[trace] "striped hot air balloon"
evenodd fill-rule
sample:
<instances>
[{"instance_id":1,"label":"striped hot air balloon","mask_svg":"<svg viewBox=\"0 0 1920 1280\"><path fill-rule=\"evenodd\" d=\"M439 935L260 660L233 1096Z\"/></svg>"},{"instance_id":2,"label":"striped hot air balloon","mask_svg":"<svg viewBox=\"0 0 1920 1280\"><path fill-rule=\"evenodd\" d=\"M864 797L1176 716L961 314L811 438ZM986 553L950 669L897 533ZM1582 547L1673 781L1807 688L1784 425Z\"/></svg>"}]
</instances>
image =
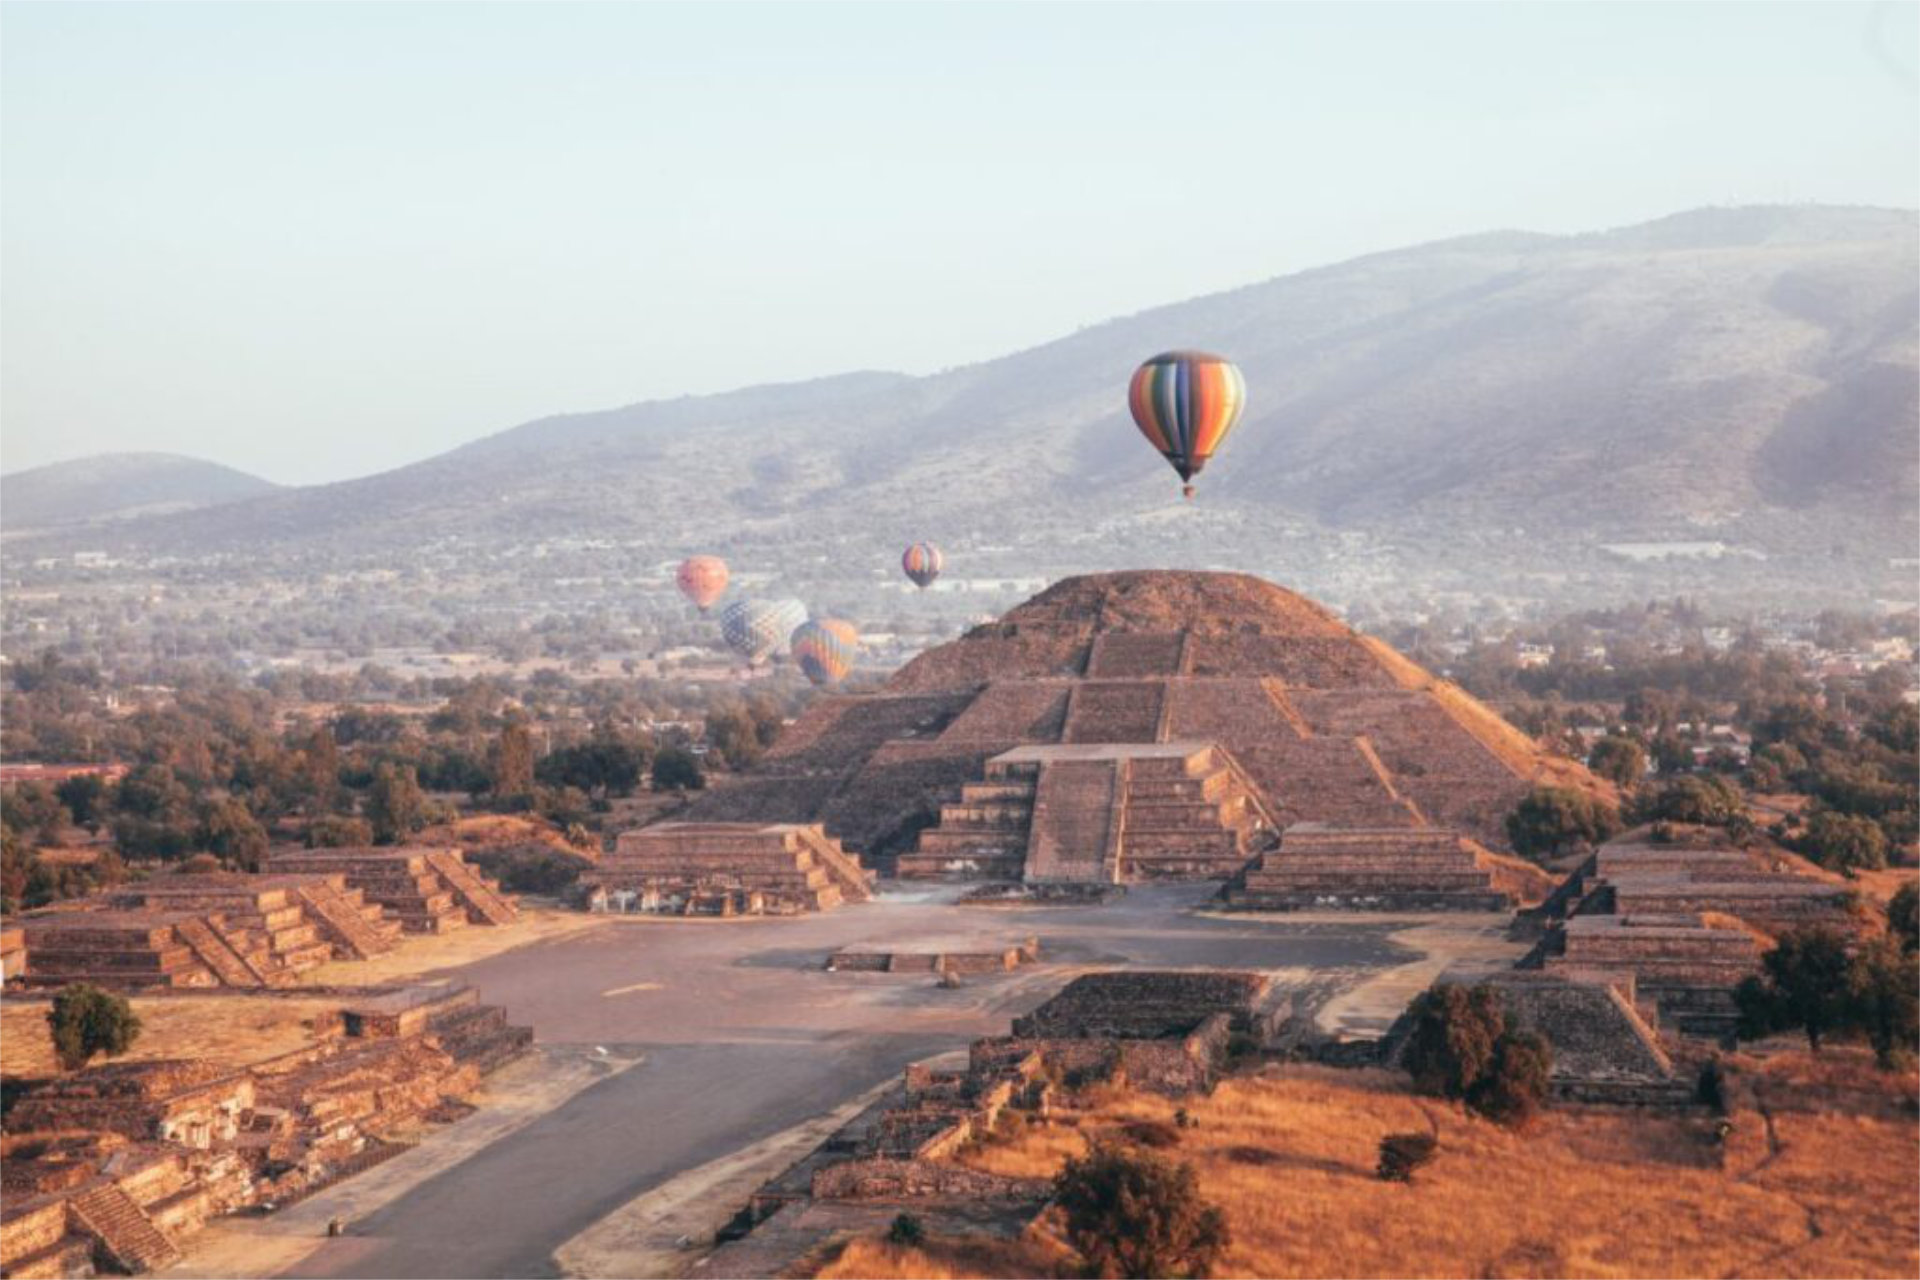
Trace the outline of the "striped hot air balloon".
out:
<instances>
[{"instance_id":1,"label":"striped hot air balloon","mask_svg":"<svg viewBox=\"0 0 1920 1280\"><path fill-rule=\"evenodd\" d=\"M788 616L779 603L758 599L735 600L723 609L720 618L722 638L727 645L751 664L757 664L773 654L793 629L781 626Z\"/></svg>"},{"instance_id":2,"label":"striped hot air balloon","mask_svg":"<svg viewBox=\"0 0 1920 1280\"><path fill-rule=\"evenodd\" d=\"M919 588L924 589L940 576L943 565L943 553L931 543L919 542L906 547L902 557L902 563L905 573Z\"/></svg>"},{"instance_id":3,"label":"striped hot air balloon","mask_svg":"<svg viewBox=\"0 0 1920 1280\"><path fill-rule=\"evenodd\" d=\"M682 562L676 571L676 582L680 592L704 614L724 592L729 580L729 573L726 563L718 557L709 555L695 555Z\"/></svg>"},{"instance_id":4,"label":"striped hot air balloon","mask_svg":"<svg viewBox=\"0 0 1920 1280\"><path fill-rule=\"evenodd\" d=\"M1138 368L1130 383L1129 408L1140 431L1187 483L1199 473L1236 425L1246 401L1245 382L1239 370L1230 362L1218 356L1192 351L1177 351L1157 355ZM1194 486L1183 482L1183 494L1191 499Z\"/></svg>"},{"instance_id":5,"label":"striped hot air balloon","mask_svg":"<svg viewBox=\"0 0 1920 1280\"><path fill-rule=\"evenodd\" d=\"M811 682L818 686L837 684L844 679L851 667L858 648L857 632L852 624L836 619L818 619L805 622L792 633L790 644L792 654L803 672Z\"/></svg>"}]
</instances>

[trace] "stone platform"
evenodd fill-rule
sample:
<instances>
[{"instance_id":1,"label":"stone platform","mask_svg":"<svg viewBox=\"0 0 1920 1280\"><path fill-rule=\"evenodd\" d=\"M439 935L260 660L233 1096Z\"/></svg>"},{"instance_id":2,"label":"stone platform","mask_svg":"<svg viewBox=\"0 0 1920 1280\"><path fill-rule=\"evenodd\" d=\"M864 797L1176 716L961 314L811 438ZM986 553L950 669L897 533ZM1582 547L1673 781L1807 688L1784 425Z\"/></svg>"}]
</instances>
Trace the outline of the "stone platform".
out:
<instances>
[{"instance_id":1,"label":"stone platform","mask_svg":"<svg viewBox=\"0 0 1920 1280\"><path fill-rule=\"evenodd\" d=\"M1300 823L1285 829L1278 849L1268 852L1225 892L1228 905L1246 910L1284 910L1503 911L1512 909L1514 899L1495 887L1492 869L1484 865L1472 844L1455 832L1430 828L1348 828Z\"/></svg>"},{"instance_id":2,"label":"stone platform","mask_svg":"<svg viewBox=\"0 0 1920 1280\"><path fill-rule=\"evenodd\" d=\"M633 896L640 910L693 914L752 914L826 910L846 902L865 902L871 895L872 874L817 825L791 824L669 822L621 834L612 852L581 879L594 891Z\"/></svg>"}]
</instances>

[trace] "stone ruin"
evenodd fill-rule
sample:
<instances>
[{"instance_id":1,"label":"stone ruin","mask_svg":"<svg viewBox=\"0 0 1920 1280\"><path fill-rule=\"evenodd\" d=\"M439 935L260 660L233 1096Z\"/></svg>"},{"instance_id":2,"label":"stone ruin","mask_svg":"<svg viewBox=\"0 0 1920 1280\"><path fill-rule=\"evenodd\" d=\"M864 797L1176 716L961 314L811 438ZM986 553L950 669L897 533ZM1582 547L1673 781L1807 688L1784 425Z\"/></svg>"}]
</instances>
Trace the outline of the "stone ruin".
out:
<instances>
[{"instance_id":1,"label":"stone ruin","mask_svg":"<svg viewBox=\"0 0 1920 1280\"><path fill-rule=\"evenodd\" d=\"M1245 574L1138 572L1071 577L959 640L926 652L896 672L879 692L819 698L748 775L695 801L687 817L698 822L816 822L883 870L916 876L1122 881L1230 875L1251 862L1276 833L1302 826L1360 831L1384 849L1382 831L1434 834L1399 847L1400 868L1429 873L1442 905L1457 905L1486 889L1457 881L1461 836L1493 850L1505 848L1504 816L1532 785L1551 782L1611 798L1611 788L1577 765L1546 753L1487 708L1301 597ZM1377 859L1366 876L1333 887L1358 903L1370 899L1392 866Z\"/></svg>"},{"instance_id":2,"label":"stone ruin","mask_svg":"<svg viewBox=\"0 0 1920 1280\"><path fill-rule=\"evenodd\" d=\"M367 958L390 950L401 928L340 875L172 874L109 890L75 904L22 919L25 981L40 986L82 981L117 990L237 988L283 988L298 984L305 972L329 960Z\"/></svg>"},{"instance_id":3,"label":"stone ruin","mask_svg":"<svg viewBox=\"0 0 1920 1280\"><path fill-rule=\"evenodd\" d=\"M531 1031L507 1025L504 1010L481 1004L470 988L398 990L347 1008L318 1025L314 1044L237 1070L189 1059L112 1062L53 1079L11 1081L2 1157L6 1199L0 1210L0 1272L12 1276L85 1276L102 1267L135 1274L168 1265L179 1258L179 1243L212 1217L250 1206L284 1204L405 1149L387 1136L435 1116L482 1076L527 1049Z\"/></svg>"},{"instance_id":4,"label":"stone ruin","mask_svg":"<svg viewBox=\"0 0 1920 1280\"><path fill-rule=\"evenodd\" d=\"M685 914L781 914L826 910L846 902L864 902L871 897L872 874L816 824L669 822L620 834L615 849L581 880L606 908Z\"/></svg>"},{"instance_id":5,"label":"stone ruin","mask_svg":"<svg viewBox=\"0 0 1920 1280\"><path fill-rule=\"evenodd\" d=\"M409 933L442 933L468 925L506 925L518 917L514 898L501 892L494 882L467 864L458 846L417 845L413 846L328 848L282 852L271 856L270 869L277 872L342 876L349 887L359 891Z\"/></svg>"},{"instance_id":6,"label":"stone ruin","mask_svg":"<svg viewBox=\"0 0 1920 1280\"><path fill-rule=\"evenodd\" d=\"M974 1041L965 1067L953 1071L909 1066L898 1084L801 1160L757 1190L725 1237L781 1232L761 1226L778 1215L783 1222L828 1205L854 1210L879 1204L911 1204L915 1210L1001 1207L1029 1217L1047 1201L1050 1182L984 1173L948 1159L964 1143L990 1133L1009 1108L1044 1114L1057 1089L1110 1078L1175 1096L1211 1089L1234 1034L1267 1044L1292 1007L1264 975L1226 971L1110 971L1078 977L1032 1014L1014 1021L1012 1035ZM708 1262L714 1274L761 1274L762 1259L741 1240Z\"/></svg>"}]
</instances>

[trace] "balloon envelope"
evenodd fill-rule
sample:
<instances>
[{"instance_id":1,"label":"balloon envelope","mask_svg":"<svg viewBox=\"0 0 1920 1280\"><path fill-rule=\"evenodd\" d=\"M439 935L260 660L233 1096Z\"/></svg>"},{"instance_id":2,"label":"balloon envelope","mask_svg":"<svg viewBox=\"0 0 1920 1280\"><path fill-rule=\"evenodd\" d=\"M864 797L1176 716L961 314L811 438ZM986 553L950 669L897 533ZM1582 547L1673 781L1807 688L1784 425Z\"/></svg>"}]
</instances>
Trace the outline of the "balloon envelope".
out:
<instances>
[{"instance_id":1,"label":"balloon envelope","mask_svg":"<svg viewBox=\"0 0 1920 1280\"><path fill-rule=\"evenodd\" d=\"M783 615L777 603L758 599L732 601L720 614L722 638L728 646L752 663L758 663L772 654L792 629L781 629Z\"/></svg>"},{"instance_id":2,"label":"balloon envelope","mask_svg":"<svg viewBox=\"0 0 1920 1280\"><path fill-rule=\"evenodd\" d=\"M775 613L774 621L777 628L778 641L775 648L780 651L786 651L791 634L809 619L809 610L803 602L794 598L784 598L773 602L772 607Z\"/></svg>"},{"instance_id":3,"label":"balloon envelope","mask_svg":"<svg viewBox=\"0 0 1920 1280\"><path fill-rule=\"evenodd\" d=\"M816 685L838 684L851 668L857 649L857 633L850 623L834 619L806 621L791 634L791 650L803 673Z\"/></svg>"},{"instance_id":4,"label":"balloon envelope","mask_svg":"<svg viewBox=\"0 0 1920 1280\"><path fill-rule=\"evenodd\" d=\"M1160 354L1145 362L1134 374L1129 388L1129 408L1140 431L1186 482L1198 475L1238 422L1246 399L1245 382L1238 368L1222 357L1194 351L1179 351ZM1192 485L1186 484L1183 491L1191 497Z\"/></svg>"},{"instance_id":5,"label":"balloon envelope","mask_svg":"<svg viewBox=\"0 0 1920 1280\"><path fill-rule=\"evenodd\" d=\"M940 576L943 565L943 553L931 543L919 542L906 547L902 557L902 563L905 573L919 588L924 589Z\"/></svg>"},{"instance_id":6,"label":"balloon envelope","mask_svg":"<svg viewBox=\"0 0 1920 1280\"><path fill-rule=\"evenodd\" d=\"M710 555L696 555L682 562L676 573L676 583L682 594L704 613L724 593L729 579L729 572L724 560Z\"/></svg>"}]
</instances>

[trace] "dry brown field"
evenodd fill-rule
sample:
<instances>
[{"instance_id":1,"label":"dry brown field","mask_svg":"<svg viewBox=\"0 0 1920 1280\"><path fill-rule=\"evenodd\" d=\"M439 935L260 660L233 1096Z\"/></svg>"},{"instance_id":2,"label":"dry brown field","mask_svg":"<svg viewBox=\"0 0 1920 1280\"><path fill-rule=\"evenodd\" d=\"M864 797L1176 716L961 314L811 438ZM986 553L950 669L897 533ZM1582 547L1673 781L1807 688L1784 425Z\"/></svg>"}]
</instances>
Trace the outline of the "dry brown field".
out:
<instances>
[{"instance_id":1,"label":"dry brown field","mask_svg":"<svg viewBox=\"0 0 1920 1280\"><path fill-rule=\"evenodd\" d=\"M142 1032L129 1052L116 1062L192 1057L231 1067L240 1067L298 1049L311 1042L314 1020L340 1008L339 997L255 996L218 995L135 998L131 1003L142 1024ZM10 1078L53 1074L58 1070L46 1021L51 1001L10 999L0 1006L0 1073Z\"/></svg>"},{"instance_id":2,"label":"dry brown field","mask_svg":"<svg viewBox=\"0 0 1920 1280\"><path fill-rule=\"evenodd\" d=\"M1725 1142L1705 1110L1682 1115L1584 1107L1554 1107L1522 1134L1473 1118L1454 1105L1409 1094L1403 1076L1294 1065L1228 1081L1210 1098L1176 1102L1116 1091L1046 1122L1013 1127L960 1157L978 1167L1011 1175L1048 1176L1094 1139L1141 1121L1171 1122L1181 1104L1195 1121L1168 1155L1194 1165L1203 1193L1227 1212L1234 1241L1218 1274L1245 1277L1501 1277L1912 1276L1920 1272L1920 1127L1915 1117L1915 1076L1879 1073L1863 1050L1837 1047L1814 1059L1796 1049L1742 1062L1759 1109L1740 1112ZM1070 1275L1073 1260L1043 1220L1018 1241L929 1240L923 1249L902 1249L874 1239L853 1240L817 1274L824 1277ZM1406 1186L1374 1177L1379 1139L1391 1132L1438 1131L1441 1155Z\"/></svg>"}]
</instances>

